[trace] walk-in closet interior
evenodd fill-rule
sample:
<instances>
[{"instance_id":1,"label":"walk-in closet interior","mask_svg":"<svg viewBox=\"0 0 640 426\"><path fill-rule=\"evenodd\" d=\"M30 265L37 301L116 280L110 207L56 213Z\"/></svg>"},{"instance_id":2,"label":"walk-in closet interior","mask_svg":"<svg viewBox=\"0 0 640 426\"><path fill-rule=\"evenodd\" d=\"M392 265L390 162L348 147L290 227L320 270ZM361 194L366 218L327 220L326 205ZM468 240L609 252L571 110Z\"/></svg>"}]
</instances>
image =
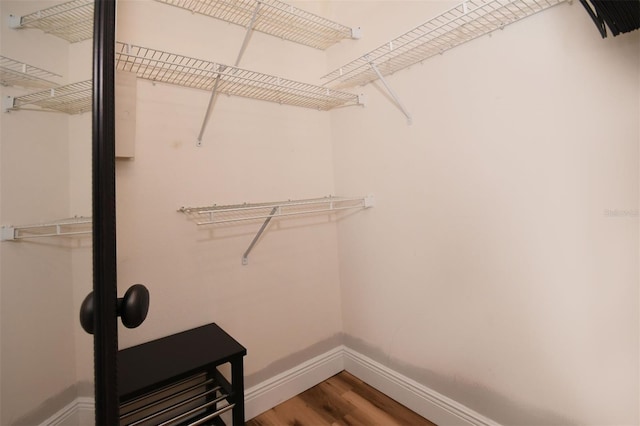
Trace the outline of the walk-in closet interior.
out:
<instances>
[{"instance_id":1,"label":"walk-in closet interior","mask_svg":"<svg viewBox=\"0 0 640 426\"><path fill-rule=\"evenodd\" d=\"M223 422L237 424L241 410L246 421L345 369L438 425L632 425L640 423L640 204L640 33L635 30L640 2L630 1L619 17L596 0L307 0L283 3L277 0L118 0L113 65L115 72L115 161L118 298L134 284L143 284L150 294L147 317L138 328L118 327L123 375L134 377L139 369L128 364L142 355L154 371L154 358L175 369L188 354L229 350L196 385L209 390L208 379L228 383L202 397L210 405L197 415L220 411ZM94 345L78 320L82 305L93 288L92 191L93 0L2 0L0 7L0 133L0 344L0 425L85 425L94 423Z\"/></svg>"}]
</instances>

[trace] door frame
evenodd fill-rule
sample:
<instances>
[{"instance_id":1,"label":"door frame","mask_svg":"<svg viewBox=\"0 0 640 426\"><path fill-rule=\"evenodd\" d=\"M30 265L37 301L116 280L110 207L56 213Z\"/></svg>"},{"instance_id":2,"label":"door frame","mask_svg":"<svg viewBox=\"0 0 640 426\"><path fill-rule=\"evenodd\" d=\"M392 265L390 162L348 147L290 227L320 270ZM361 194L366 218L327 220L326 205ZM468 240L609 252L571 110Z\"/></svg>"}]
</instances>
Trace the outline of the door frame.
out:
<instances>
[{"instance_id":1,"label":"door frame","mask_svg":"<svg viewBox=\"0 0 640 426\"><path fill-rule=\"evenodd\" d=\"M115 185L115 109L114 104L115 56L115 22L116 0L94 0L93 74L92 143L92 195L94 323L95 424L109 426L118 424L119 408L117 385L117 353L118 349L117 308L116 232Z\"/></svg>"}]
</instances>

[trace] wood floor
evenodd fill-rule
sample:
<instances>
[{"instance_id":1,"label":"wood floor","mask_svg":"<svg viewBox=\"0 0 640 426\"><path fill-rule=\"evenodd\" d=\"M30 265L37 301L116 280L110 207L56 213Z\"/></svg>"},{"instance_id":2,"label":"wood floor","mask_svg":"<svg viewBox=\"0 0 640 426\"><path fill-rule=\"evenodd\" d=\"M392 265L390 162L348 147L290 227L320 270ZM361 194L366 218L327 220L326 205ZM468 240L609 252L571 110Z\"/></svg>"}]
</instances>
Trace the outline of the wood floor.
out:
<instances>
[{"instance_id":1,"label":"wood floor","mask_svg":"<svg viewBox=\"0 0 640 426\"><path fill-rule=\"evenodd\" d=\"M363 426L382 425L386 426L403 425L419 426L424 425L434 426L434 424L390 398L371 387L347 372L343 371L297 396L248 421L246 426L274 426L287 425L292 426L353 425Z\"/></svg>"}]
</instances>

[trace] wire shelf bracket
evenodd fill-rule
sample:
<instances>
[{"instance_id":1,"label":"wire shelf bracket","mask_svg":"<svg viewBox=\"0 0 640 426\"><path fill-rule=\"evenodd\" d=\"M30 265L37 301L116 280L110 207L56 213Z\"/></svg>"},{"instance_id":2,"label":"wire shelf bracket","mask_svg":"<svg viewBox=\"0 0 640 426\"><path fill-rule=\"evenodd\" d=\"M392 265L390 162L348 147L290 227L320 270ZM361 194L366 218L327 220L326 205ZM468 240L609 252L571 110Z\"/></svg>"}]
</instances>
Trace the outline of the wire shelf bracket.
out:
<instances>
[{"instance_id":1,"label":"wire shelf bracket","mask_svg":"<svg viewBox=\"0 0 640 426\"><path fill-rule=\"evenodd\" d=\"M253 11L259 6L260 11L255 20L255 30L280 38L323 50L344 39L359 39L361 35L360 28L351 28L277 0L156 0L156 1L231 23L246 27L252 18Z\"/></svg>"},{"instance_id":2,"label":"wire shelf bracket","mask_svg":"<svg viewBox=\"0 0 640 426\"><path fill-rule=\"evenodd\" d=\"M147 80L203 90L210 92L215 88L215 94L224 94L325 111L338 107L363 104L359 95L319 86L298 82L235 67L140 46L116 42L116 70L135 73L138 78Z\"/></svg>"},{"instance_id":3,"label":"wire shelf bracket","mask_svg":"<svg viewBox=\"0 0 640 426\"><path fill-rule=\"evenodd\" d=\"M218 75L211 93L209 102L206 110L201 129L198 136L196 145L199 147L202 146L202 138L212 111L215 104L218 85L221 77ZM238 66L249 42L260 7L261 3L257 2L251 19L246 29L245 36L236 60L234 66Z\"/></svg>"},{"instance_id":4,"label":"wire shelf bracket","mask_svg":"<svg viewBox=\"0 0 640 426\"><path fill-rule=\"evenodd\" d=\"M379 70L377 66L374 62L370 61L369 64L376 74L381 82L388 92L394 101L397 107L400 109L407 119L407 122L410 126L412 123L412 117L401 101L398 96L388 83L385 78Z\"/></svg>"},{"instance_id":5,"label":"wire shelf bracket","mask_svg":"<svg viewBox=\"0 0 640 426\"><path fill-rule=\"evenodd\" d=\"M415 64L484 35L489 34L508 25L567 1L568 0L467 0L445 12L416 27L402 35L331 72L323 77L326 81L325 86L340 89L367 84L383 76L387 76ZM372 61L377 67L371 67Z\"/></svg>"},{"instance_id":6,"label":"wire shelf bracket","mask_svg":"<svg viewBox=\"0 0 640 426\"><path fill-rule=\"evenodd\" d=\"M48 89L57 86L58 84L49 80L62 77L59 75L45 70L4 56L0 56L0 85L7 86L18 86L29 89Z\"/></svg>"},{"instance_id":7,"label":"wire shelf bracket","mask_svg":"<svg viewBox=\"0 0 640 426\"><path fill-rule=\"evenodd\" d=\"M27 28L38 29L73 43L93 38L93 24L94 0L73 0L71 1L40 10L30 14L21 16L13 15L9 16L9 28L20 29Z\"/></svg>"},{"instance_id":8,"label":"wire shelf bracket","mask_svg":"<svg viewBox=\"0 0 640 426\"><path fill-rule=\"evenodd\" d=\"M66 113L72 115L91 111L92 107L92 79L80 82L56 87L51 89L16 97L6 95L3 99L3 108L4 112L23 110Z\"/></svg>"},{"instance_id":9,"label":"wire shelf bracket","mask_svg":"<svg viewBox=\"0 0 640 426\"><path fill-rule=\"evenodd\" d=\"M87 217L77 216L72 218L47 223L19 226L2 226L0 229L0 241L14 241L24 239L38 238L60 236L68 236L88 234L92 234L92 217Z\"/></svg>"},{"instance_id":10,"label":"wire shelf bracket","mask_svg":"<svg viewBox=\"0 0 640 426\"><path fill-rule=\"evenodd\" d=\"M263 203L220 206L216 205L207 207L181 207L178 211L186 215L195 221L198 226L226 224L247 221L264 221L248 247L242 257L242 265L248 265L248 259L249 255L273 219L322 213L334 213L340 211L372 208L375 204L374 196L352 198L331 196L322 198Z\"/></svg>"}]
</instances>

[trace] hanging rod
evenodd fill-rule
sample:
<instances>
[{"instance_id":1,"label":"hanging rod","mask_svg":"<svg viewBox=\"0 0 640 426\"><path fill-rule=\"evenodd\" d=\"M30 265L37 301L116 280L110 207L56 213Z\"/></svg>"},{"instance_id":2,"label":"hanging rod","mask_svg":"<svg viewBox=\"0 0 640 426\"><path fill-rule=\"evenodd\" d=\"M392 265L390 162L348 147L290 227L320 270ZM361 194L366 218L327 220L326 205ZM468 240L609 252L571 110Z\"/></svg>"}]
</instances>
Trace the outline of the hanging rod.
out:
<instances>
[{"instance_id":1,"label":"hanging rod","mask_svg":"<svg viewBox=\"0 0 640 426\"><path fill-rule=\"evenodd\" d=\"M243 97L321 110L329 110L335 107L360 104L360 99L358 95L304 83L288 80L265 74L149 48L116 42L116 69L135 73L137 77L148 80L204 90L211 92L218 80L217 93Z\"/></svg>"},{"instance_id":2,"label":"hanging rod","mask_svg":"<svg viewBox=\"0 0 640 426\"><path fill-rule=\"evenodd\" d=\"M371 61L376 64L381 74L386 76L486 34L505 27L510 24L564 2L565 0L467 0L417 27L324 76L327 81L324 85L335 88L343 88L366 84L379 78L375 70L370 65Z\"/></svg>"},{"instance_id":3,"label":"hanging rod","mask_svg":"<svg viewBox=\"0 0 640 426\"><path fill-rule=\"evenodd\" d=\"M181 8L196 13L246 27L251 20L253 12L260 3L260 10L255 23L255 30L280 38L323 50L344 39L352 38L356 39L360 38L360 28L351 28L277 0L156 0L156 1Z\"/></svg>"},{"instance_id":4,"label":"hanging rod","mask_svg":"<svg viewBox=\"0 0 640 426\"><path fill-rule=\"evenodd\" d=\"M38 11L23 16L9 15L9 26L14 29L29 28L39 29L43 31L73 43L93 38L93 28L94 0L74 0Z\"/></svg>"},{"instance_id":5,"label":"hanging rod","mask_svg":"<svg viewBox=\"0 0 640 426\"><path fill-rule=\"evenodd\" d=\"M6 241L57 236L68 236L86 234L92 233L92 221L91 217L86 217L78 216L71 218L52 222L29 225L17 226L2 226L0 233L0 241Z\"/></svg>"},{"instance_id":6,"label":"hanging rod","mask_svg":"<svg viewBox=\"0 0 640 426\"><path fill-rule=\"evenodd\" d=\"M18 86L29 89L47 89L57 86L58 84L49 80L62 77L59 75L42 69L4 56L0 56L0 84L4 86Z\"/></svg>"},{"instance_id":7,"label":"hanging rod","mask_svg":"<svg viewBox=\"0 0 640 426\"><path fill-rule=\"evenodd\" d=\"M178 211L186 215L195 221L197 225L206 225L225 224L238 222L265 220L242 257L242 264L247 265L250 252L266 229L272 219L277 218L324 213L332 213L345 210L366 209L374 206L374 200L373 196L351 198L330 196L321 198L275 202L246 204L200 207L181 207Z\"/></svg>"}]
</instances>

